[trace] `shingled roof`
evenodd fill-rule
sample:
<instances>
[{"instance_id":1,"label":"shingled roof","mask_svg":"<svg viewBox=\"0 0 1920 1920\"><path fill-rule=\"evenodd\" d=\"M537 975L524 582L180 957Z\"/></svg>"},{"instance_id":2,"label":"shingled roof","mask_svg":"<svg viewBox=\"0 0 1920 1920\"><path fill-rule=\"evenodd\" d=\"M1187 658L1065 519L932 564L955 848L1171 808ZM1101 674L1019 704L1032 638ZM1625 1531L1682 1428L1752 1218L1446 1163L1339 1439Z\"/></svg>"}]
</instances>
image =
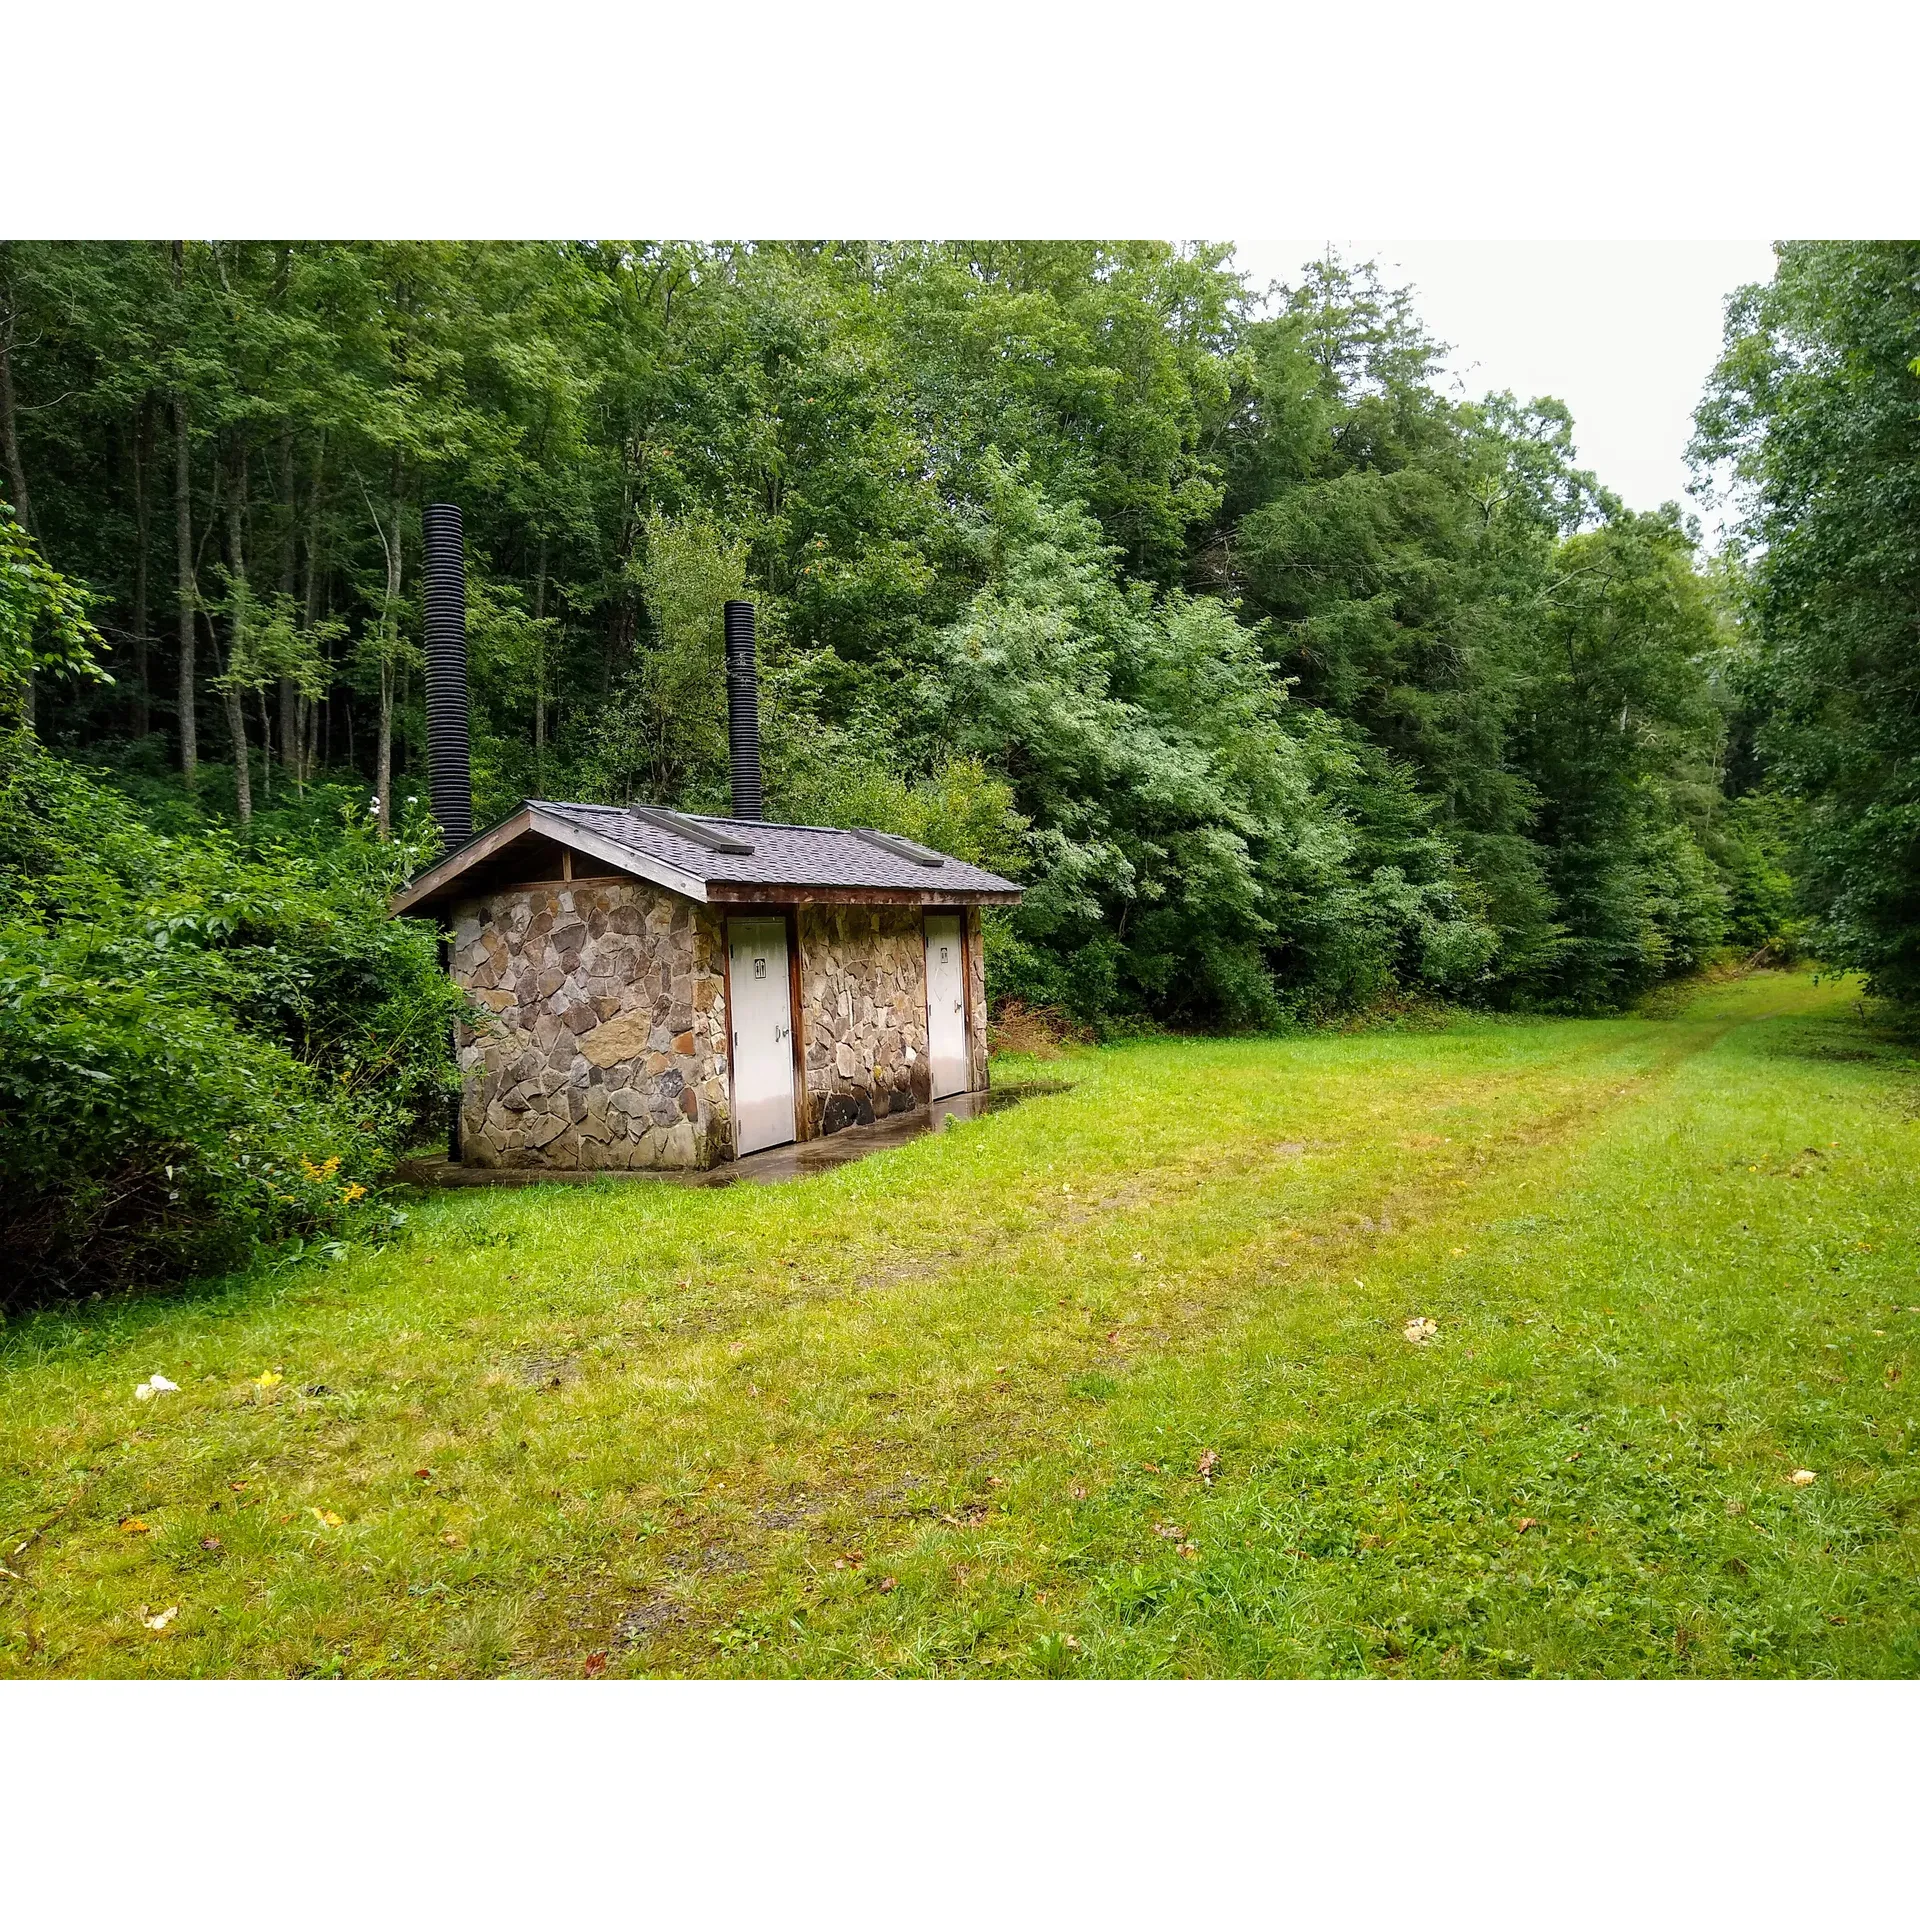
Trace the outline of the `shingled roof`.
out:
<instances>
[{"instance_id":1,"label":"shingled roof","mask_svg":"<svg viewBox=\"0 0 1920 1920\"><path fill-rule=\"evenodd\" d=\"M823 828L677 813L662 809L529 801L515 815L464 845L419 876L390 903L393 913L444 914L457 899L551 875L534 872L542 848L584 856L589 872L632 874L695 900L725 902L820 900L907 904L1015 904L1022 890L996 874L892 835L867 830Z\"/></svg>"}]
</instances>

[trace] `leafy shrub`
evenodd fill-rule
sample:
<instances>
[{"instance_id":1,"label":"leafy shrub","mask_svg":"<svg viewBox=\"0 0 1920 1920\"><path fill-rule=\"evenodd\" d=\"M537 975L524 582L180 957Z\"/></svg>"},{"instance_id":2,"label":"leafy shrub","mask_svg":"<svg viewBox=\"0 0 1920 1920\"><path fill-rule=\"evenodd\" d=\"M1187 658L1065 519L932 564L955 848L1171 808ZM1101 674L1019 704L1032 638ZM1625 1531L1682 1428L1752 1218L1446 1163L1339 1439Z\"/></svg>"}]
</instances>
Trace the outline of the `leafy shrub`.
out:
<instances>
[{"instance_id":1,"label":"leafy shrub","mask_svg":"<svg viewBox=\"0 0 1920 1920\"><path fill-rule=\"evenodd\" d=\"M370 1197L399 1145L441 1114L452 1076L447 1022L463 1000L438 968L430 933L386 918L386 894L426 852L424 840L378 843L351 822L325 839L248 848L217 832L183 840L154 831L120 793L44 753L23 733L9 737L0 789L0 1126L8 1172L0 1204L0 1305L143 1284L243 1259L252 1245L293 1235L362 1233L386 1214Z\"/></svg>"},{"instance_id":2,"label":"leafy shrub","mask_svg":"<svg viewBox=\"0 0 1920 1920\"><path fill-rule=\"evenodd\" d=\"M311 1075L280 1049L237 1030L231 1021L153 983L88 980L66 969L86 957L79 945L39 939L31 929L0 929L0 1121L7 1135L8 1178L0 1210L1 1305L67 1292L118 1287L238 1260L255 1240L349 1228L348 1211L366 1198L365 1184L339 1177L348 1162L370 1172L371 1159L346 1104L317 1098Z\"/></svg>"}]
</instances>

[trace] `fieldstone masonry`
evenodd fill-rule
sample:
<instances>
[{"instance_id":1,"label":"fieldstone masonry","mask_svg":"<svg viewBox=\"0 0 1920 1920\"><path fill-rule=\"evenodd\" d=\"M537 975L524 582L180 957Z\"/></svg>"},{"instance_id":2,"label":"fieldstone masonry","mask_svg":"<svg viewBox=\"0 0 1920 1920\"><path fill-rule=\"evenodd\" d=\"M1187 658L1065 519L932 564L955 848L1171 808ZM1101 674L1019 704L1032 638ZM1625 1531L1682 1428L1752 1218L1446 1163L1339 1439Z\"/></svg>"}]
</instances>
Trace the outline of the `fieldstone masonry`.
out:
<instances>
[{"instance_id":1,"label":"fieldstone masonry","mask_svg":"<svg viewBox=\"0 0 1920 1920\"><path fill-rule=\"evenodd\" d=\"M927 1103L930 1074L926 1054L925 958L921 916L916 909L801 908L799 926L806 1091L812 1133L829 1133Z\"/></svg>"},{"instance_id":2,"label":"fieldstone masonry","mask_svg":"<svg viewBox=\"0 0 1920 1920\"><path fill-rule=\"evenodd\" d=\"M453 978L496 1017L491 1025L457 1034L463 1075L462 1154L469 1165L596 1169L707 1168L731 1156L722 914L644 882L610 881L529 884L469 905L454 922ZM916 1107L929 1100L923 918L919 908L802 908L799 915L800 999L808 1133L815 1136ZM968 910L968 995L972 1085L986 1088L985 987L979 909Z\"/></svg>"},{"instance_id":3,"label":"fieldstone masonry","mask_svg":"<svg viewBox=\"0 0 1920 1920\"><path fill-rule=\"evenodd\" d=\"M799 924L806 1087L811 1133L830 1133L926 1103L930 1096L927 1044L924 922L920 908L801 908ZM984 968L978 908L968 911L968 990L971 1085L987 1087Z\"/></svg>"},{"instance_id":4,"label":"fieldstone masonry","mask_svg":"<svg viewBox=\"0 0 1920 1920\"><path fill-rule=\"evenodd\" d=\"M496 895L464 911L454 925L453 978L497 1017L497 1027L458 1034L463 1076L462 1153L469 1165L600 1169L709 1167L730 1152L720 930L712 911L645 884L609 881L535 885Z\"/></svg>"}]
</instances>

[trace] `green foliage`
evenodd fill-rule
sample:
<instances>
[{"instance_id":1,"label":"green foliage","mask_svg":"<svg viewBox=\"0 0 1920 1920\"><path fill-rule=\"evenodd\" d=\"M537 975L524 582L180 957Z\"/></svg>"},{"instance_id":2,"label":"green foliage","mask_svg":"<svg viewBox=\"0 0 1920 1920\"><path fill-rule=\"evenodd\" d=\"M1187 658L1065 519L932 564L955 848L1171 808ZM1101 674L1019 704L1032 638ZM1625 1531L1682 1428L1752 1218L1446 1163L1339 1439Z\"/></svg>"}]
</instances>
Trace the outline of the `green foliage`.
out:
<instances>
[{"instance_id":1,"label":"green foliage","mask_svg":"<svg viewBox=\"0 0 1920 1920\"><path fill-rule=\"evenodd\" d=\"M1866 1020L1849 986L1776 971L1669 998L1665 1019L1451 1018L1401 1030L1076 1048L1042 1070L1071 1089L790 1184L691 1192L651 1181L423 1196L401 1244L239 1278L204 1300L120 1303L11 1321L0 1333L0 1546L23 1585L0 1610L0 1675L40 1676L817 1675L1914 1676L1920 1667L1912 1569L1920 1540L1920 1329L1911 1143L1912 1050ZM158 1370L180 1390L138 1403L132 1388ZM135 1624L159 1605L179 1610L165 1632Z\"/></svg>"},{"instance_id":2,"label":"green foliage","mask_svg":"<svg viewBox=\"0 0 1920 1920\"><path fill-rule=\"evenodd\" d=\"M1563 922L1553 965L1554 1000L1577 1007L1608 1005L1708 958L1725 933L1725 891L1703 839L1717 804L1721 719L1708 669L1717 630L1686 539L1670 515L1617 515L1599 528L1562 541L1554 553L1539 615L1545 644L1517 745L1541 799L1536 827Z\"/></svg>"},{"instance_id":3,"label":"green foliage","mask_svg":"<svg viewBox=\"0 0 1920 1920\"><path fill-rule=\"evenodd\" d=\"M728 748L723 629L723 606L746 593L746 542L730 536L708 513L696 512L675 521L656 511L645 525L643 555L632 564L652 626L651 641L597 719L581 776L585 790L605 803L668 802L697 790L725 792L727 786Z\"/></svg>"},{"instance_id":4,"label":"green foliage","mask_svg":"<svg viewBox=\"0 0 1920 1920\"><path fill-rule=\"evenodd\" d=\"M1698 424L1701 464L1730 471L1744 513L1743 532L1750 559L1747 604L1758 642L1750 673L1760 712L1755 744L1762 763L1798 803L1795 854L1821 953L1837 964L1862 969L1877 990L1904 1002L1920 1001L1920 652L1913 623L1920 587L1920 253L1913 242L1802 242L1779 246L1773 282L1745 289L1730 305L1724 353Z\"/></svg>"},{"instance_id":5,"label":"green foliage","mask_svg":"<svg viewBox=\"0 0 1920 1920\"><path fill-rule=\"evenodd\" d=\"M1120 584L1096 526L1082 510L1055 505L1014 469L993 471L987 514L990 576L961 621L938 639L920 696L935 734L1002 773L1031 829L1036 872L1015 924L1025 961L1002 990L1033 1003L1059 1002L1085 1018L1114 1018L1142 1006L1179 1023L1273 1026L1289 1008L1345 1006L1386 989L1410 960L1415 977L1466 985L1482 970L1493 943L1465 903L1448 849L1427 833L1429 809L1404 785L1401 818L1359 824L1365 760L1322 715L1296 711L1254 632L1223 601Z\"/></svg>"},{"instance_id":6,"label":"green foliage","mask_svg":"<svg viewBox=\"0 0 1920 1920\"><path fill-rule=\"evenodd\" d=\"M420 503L456 500L467 522L476 802L487 820L528 794L727 807L719 603L745 593L760 610L764 766L772 808L800 820L891 826L1021 873L1029 902L993 935L996 989L1091 1020L1261 1027L1409 992L1556 1006L1613 1004L1707 951L1736 842L1718 802L1734 612L1684 588L1695 560L1677 520L1637 521L1575 465L1568 413L1552 399L1451 400L1410 291L1329 255L1265 303L1249 296L1221 247L1132 243L191 243L12 248L19 390L74 399L20 415L39 522L114 618L116 686L47 690L42 738L132 773L143 728L173 728L178 599L199 612L197 815L233 818L246 785L268 839L336 780L406 796L424 762L417 595ZM170 541L185 506L187 581ZM141 771L143 804L176 809Z\"/></svg>"},{"instance_id":7,"label":"green foliage","mask_svg":"<svg viewBox=\"0 0 1920 1920\"><path fill-rule=\"evenodd\" d=\"M108 678L97 657L103 646L88 617L89 595L51 570L8 506L0 501L0 728L19 724L34 674L52 671L104 683Z\"/></svg>"},{"instance_id":8,"label":"green foliage","mask_svg":"<svg viewBox=\"0 0 1920 1920\"><path fill-rule=\"evenodd\" d=\"M9 1171L0 1211L8 1299L116 1288L239 1259L259 1240L366 1232L387 1216L368 1194L399 1144L441 1111L450 1077L447 1026L461 999L439 970L428 933L385 919L382 896L425 851L423 843L378 843L351 823L308 845L283 841L243 849L218 832L180 841L154 831L121 796L13 735L0 788L0 1119Z\"/></svg>"},{"instance_id":9,"label":"green foliage","mask_svg":"<svg viewBox=\"0 0 1920 1920\"><path fill-rule=\"evenodd\" d=\"M1734 799L1723 813L1715 853L1727 891L1727 939L1739 952L1782 962L1796 958L1807 940L1808 926L1799 906L1799 888L1794 871L1802 834L1798 806L1790 797L1774 792L1757 792Z\"/></svg>"}]
</instances>

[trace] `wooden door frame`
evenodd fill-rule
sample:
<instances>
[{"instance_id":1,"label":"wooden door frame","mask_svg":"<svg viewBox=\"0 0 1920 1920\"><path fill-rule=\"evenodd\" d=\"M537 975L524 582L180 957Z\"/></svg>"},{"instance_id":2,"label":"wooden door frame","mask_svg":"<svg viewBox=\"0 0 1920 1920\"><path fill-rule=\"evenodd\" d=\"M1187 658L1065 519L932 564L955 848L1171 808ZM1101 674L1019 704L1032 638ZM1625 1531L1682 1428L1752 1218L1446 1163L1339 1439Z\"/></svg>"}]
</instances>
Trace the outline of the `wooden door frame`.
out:
<instances>
[{"instance_id":1,"label":"wooden door frame","mask_svg":"<svg viewBox=\"0 0 1920 1920\"><path fill-rule=\"evenodd\" d=\"M925 1036L929 1069L929 1106L937 1096L933 1094L931 1082L932 1051L931 1046L931 966L929 956L929 943L925 922L930 914L950 915L958 920L962 985L963 1057L966 1086L961 1091L972 1092L972 1087L970 955L968 941L968 916L965 908L925 907L922 911L923 976L923 1008L926 1020Z\"/></svg>"},{"instance_id":2,"label":"wooden door frame","mask_svg":"<svg viewBox=\"0 0 1920 1920\"><path fill-rule=\"evenodd\" d=\"M790 1028L789 1044L796 1144L808 1138L804 1048L800 1022L799 955L797 908L789 905L750 904L738 912L724 909L720 915L722 980L725 1005L724 1037L726 1041L731 1158L737 1162L742 1156L739 1149L731 975L731 919L781 920L785 927L789 969Z\"/></svg>"},{"instance_id":3,"label":"wooden door frame","mask_svg":"<svg viewBox=\"0 0 1920 1920\"><path fill-rule=\"evenodd\" d=\"M797 904L783 907L780 912L786 923L788 952L791 1018L789 1039L792 1054L796 1144L810 1138L809 1115L806 1081L805 1043L802 1027L802 1000L800 979L801 957L798 922L799 908Z\"/></svg>"}]
</instances>

